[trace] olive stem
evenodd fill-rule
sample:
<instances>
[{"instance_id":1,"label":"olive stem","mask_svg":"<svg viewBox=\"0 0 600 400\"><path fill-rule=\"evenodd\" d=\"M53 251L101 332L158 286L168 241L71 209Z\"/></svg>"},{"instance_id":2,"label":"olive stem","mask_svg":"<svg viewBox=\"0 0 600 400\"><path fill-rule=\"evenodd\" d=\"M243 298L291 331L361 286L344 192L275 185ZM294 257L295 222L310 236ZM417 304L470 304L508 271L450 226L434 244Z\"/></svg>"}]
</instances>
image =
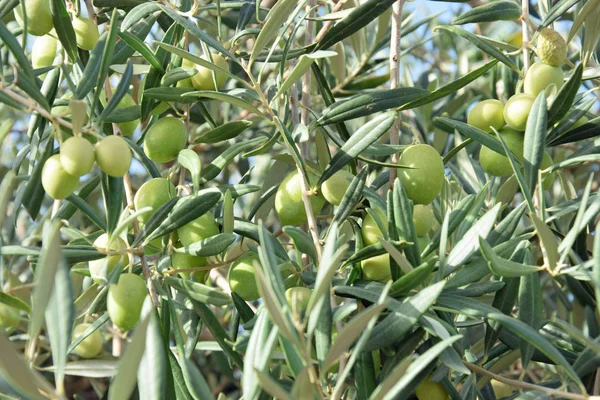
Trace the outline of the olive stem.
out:
<instances>
[{"instance_id":1,"label":"olive stem","mask_svg":"<svg viewBox=\"0 0 600 400\"><path fill-rule=\"evenodd\" d=\"M399 87L400 79L400 65L401 43L401 35L402 11L405 0L399 0L393 4L392 9L391 34L390 51L389 61L390 65L390 89L395 89ZM399 144L399 140L400 128L402 124L401 113L398 112L396 119L389 131L390 145L394 146ZM390 169L389 184L391 189L397 176L397 169ZM391 156L391 164L397 164L399 159L398 153L394 152Z\"/></svg>"},{"instance_id":2,"label":"olive stem","mask_svg":"<svg viewBox=\"0 0 600 400\"><path fill-rule=\"evenodd\" d=\"M549 394L551 396L559 397L576 400L586 400L590 398L586 395L566 392L542 386L507 378L487 370L475 364L470 363L466 361L463 361L464 365L471 370L479 374L488 376L498 381L509 385L515 387L523 389L535 390Z\"/></svg>"},{"instance_id":3,"label":"olive stem","mask_svg":"<svg viewBox=\"0 0 600 400\"><path fill-rule=\"evenodd\" d=\"M529 35L528 25L529 15L529 0L522 0L522 13L521 17L522 33L522 47L524 67L523 68L523 76L527 73L530 63L528 51Z\"/></svg>"}]
</instances>

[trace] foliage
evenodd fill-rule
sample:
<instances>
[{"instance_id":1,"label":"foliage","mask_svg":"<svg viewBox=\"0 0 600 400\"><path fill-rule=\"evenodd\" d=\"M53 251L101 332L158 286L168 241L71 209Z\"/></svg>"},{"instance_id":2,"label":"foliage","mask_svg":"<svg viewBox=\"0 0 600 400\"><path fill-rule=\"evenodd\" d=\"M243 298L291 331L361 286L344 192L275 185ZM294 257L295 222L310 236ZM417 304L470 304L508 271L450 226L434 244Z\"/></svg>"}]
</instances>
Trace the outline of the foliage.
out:
<instances>
[{"instance_id":1,"label":"foliage","mask_svg":"<svg viewBox=\"0 0 600 400\"><path fill-rule=\"evenodd\" d=\"M452 16L413 12L405 0L293 1L214 1L146 2L135 0L51 1L33 1L0 0L0 331L0 391L5 399L107 398L112 399L406 399L413 398L492 399L501 397L582 399L598 394L600 263L598 165L600 154L599 82L600 6L598 0L539 1L535 4L495 1L476 6L451 4ZM562 31L566 46L550 33L544 37L544 59L564 60L551 79L526 73L536 59L534 42L545 27ZM537 86L529 107L507 115L506 101L527 88L526 80ZM488 124L483 106L477 108L477 127L466 123L474 104L497 98L494 124ZM498 132L512 117L523 123L517 145ZM502 166L481 167L480 148ZM54 28L36 48L33 37L52 24ZM84 138L85 152L72 140L68 152L62 146L71 137ZM141 185L156 178L154 186L136 197ZM426 156L412 146L416 143L431 145ZM284 219L301 226L281 226Z\"/></svg>"}]
</instances>

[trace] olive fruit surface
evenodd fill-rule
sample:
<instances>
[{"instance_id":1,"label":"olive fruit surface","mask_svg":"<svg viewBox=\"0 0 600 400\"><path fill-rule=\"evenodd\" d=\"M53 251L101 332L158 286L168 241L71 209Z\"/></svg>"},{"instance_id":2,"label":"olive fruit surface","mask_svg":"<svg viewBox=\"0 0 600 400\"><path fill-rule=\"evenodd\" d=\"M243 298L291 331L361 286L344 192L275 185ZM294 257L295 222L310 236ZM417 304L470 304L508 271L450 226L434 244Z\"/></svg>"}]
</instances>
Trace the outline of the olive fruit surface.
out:
<instances>
[{"instance_id":1,"label":"olive fruit surface","mask_svg":"<svg viewBox=\"0 0 600 400\"><path fill-rule=\"evenodd\" d=\"M42 169L42 175L41 177L42 185L47 194L54 199L63 199L69 196L76 188L79 181L79 177L68 174L61 164L60 155L57 154L50 157L45 163Z\"/></svg>"},{"instance_id":2,"label":"olive fruit surface","mask_svg":"<svg viewBox=\"0 0 600 400\"><path fill-rule=\"evenodd\" d=\"M484 146L482 146L480 151L479 160L481 166L486 173L493 176L510 176L514 173L509 159L504 155L498 153ZM523 135L522 133L509 128L505 128L499 131L500 134L509 149L521 160L523 156Z\"/></svg>"},{"instance_id":3,"label":"olive fruit surface","mask_svg":"<svg viewBox=\"0 0 600 400\"><path fill-rule=\"evenodd\" d=\"M99 330L95 330L73 349L73 353L74 353L82 358L89 359L97 357L102 352L103 342L102 336ZM73 330L72 341L73 342L87 330L92 325L87 323L82 323L75 326Z\"/></svg>"},{"instance_id":4,"label":"olive fruit surface","mask_svg":"<svg viewBox=\"0 0 600 400\"><path fill-rule=\"evenodd\" d=\"M47 34L53 29L53 21L50 6L50 0L23 0L26 9L27 19L27 32L36 36L42 36ZM23 28L24 24L21 3L19 2L18 6L14 8L15 18L19 25Z\"/></svg>"},{"instance_id":5,"label":"olive fruit surface","mask_svg":"<svg viewBox=\"0 0 600 400\"><path fill-rule=\"evenodd\" d=\"M339 205L343 198L345 193L351 182L354 177L354 175L347 171L343 170L339 170L323 183L321 187L321 192L324 198L330 203L334 205Z\"/></svg>"},{"instance_id":6,"label":"olive fruit surface","mask_svg":"<svg viewBox=\"0 0 600 400\"><path fill-rule=\"evenodd\" d=\"M177 234L182 245L187 246L204 239L214 236L219 233L219 228L213 216L209 213L206 213L201 216L181 227L177 230Z\"/></svg>"},{"instance_id":7,"label":"olive fruit surface","mask_svg":"<svg viewBox=\"0 0 600 400\"><path fill-rule=\"evenodd\" d=\"M90 172L93 166L95 159L94 147L88 140L82 137L73 136L63 142L60 148L60 161L66 172L73 176L82 176Z\"/></svg>"},{"instance_id":8,"label":"olive fruit surface","mask_svg":"<svg viewBox=\"0 0 600 400\"><path fill-rule=\"evenodd\" d=\"M408 197L416 204L429 204L440 194L444 181L444 167L442 158L436 150L431 146L424 144L418 144L409 147L403 151L398 164L405 166L413 167L413 169L399 169L398 174Z\"/></svg>"},{"instance_id":9,"label":"olive fruit surface","mask_svg":"<svg viewBox=\"0 0 600 400\"><path fill-rule=\"evenodd\" d=\"M185 146L187 142L187 131L184 123L179 119L172 117L169 117L158 120L153 126L149 128L144 139L144 151L151 160L162 163L174 160Z\"/></svg>"},{"instance_id":10,"label":"olive fruit surface","mask_svg":"<svg viewBox=\"0 0 600 400\"><path fill-rule=\"evenodd\" d=\"M19 324L20 318L19 311L13 307L7 305L3 303L0 303L0 334L9 334L13 332Z\"/></svg>"},{"instance_id":11,"label":"olive fruit surface","mask_svg":"<svg viewBox=\"0 0 600 400\"><path fill-rule=\"evenodd\" d=\"M421 237L427 235L433 226L434 216L433 212L430 207L420 204L414 205L413 214L413 221L415 226L415 230L418 237Z\"/></svg>"},{"instance_id":12,"label":"olive fruit surface","mask_svg":"<svg viewBox=\"0 0 600 400\"><path fill-rule=\"evenodd\" d=\"M502 128L505 124L504 113L503 115L504 105L501 101L493 99L489 99L480 102L472 108L467 117L467 123L486 132L491 133L492 131L491 126L497 130Z\"/></svg>"},{"instance_id":13,"label":"olive fruit surface","mask_svg":"<svg viewBox=\"0 0 600 400\"><path fill-rule=\"evenodd\" d=\"M113 284L108 288L107 305L107 309L112 322L123 331L128 331L134 328L138 323L144 301L147 295L147 289L144 280L138 275L127 273L120 276L117 284Z\"/></svg>"},{"instance_id":14,"label":"olive fruit surface","mask_svg":"<svg viewBox=\"0 0 600 400\"><path fill-rule=\"evenodd\" d=\"M438 382L433 382L430 377L429 377L419 383L415 389L415 394L419 400L445 400L449 397L448 393L442 384Z\"/></svg>"},{"instance_id":15,"label":"olive fruit surface","mask_svg":"<svg viewBox=\"0 0 600 400\"><path fill-rule=\"evenodd\" d=\"M509 98L504 109L504 117L508 126L513 129L520 131L524 131L525 130L529 114L535 100L535 97L529 94L521 93L523 94L516 94Z\"/></svg>"},{"instance_id":16,"label":"olive fruit surface","mask_svg":"<svg viewBox=\"0 0 600 400\"><path fill-rule=\"evenodd\" d=\"M309 301L312 294L312 290L308 288L304 287L293 287L285 290L285 296L290 307L294 310L301 312L306 310L308 306Z\"/></svg>"},{"instance_id":17,"label":"olive fruit surface","mask_svg":"<svg viewBox=\"0 0 600 400\"><path fill-rule=\"evenodd\" d=\"M554 66L559 66L567 60L567 44L563 37L556 31L550 28L544 28L539 33L535 50L542 63Z\"/></svg>"},{"instance_id":18,"label":"olive fruit surface","mask_svg":"<svg viewBox=\"0 0 600 400\"><path fill-rule=\"evenodd\" d=\"M133 135L136 129L139 124L140 118L129 121L121 122L117 123L117 124L122 135L127 137ZM119 109L126 108L136 106L136 103L132 96L126 92L117 105L115 109ZM106 107L107 103L105 92L103 91L100 96L100 100L103 106ZM112 88L113 92L114 92L115 88Z\"/></svg>"},{"instance_id":19,"label":"olive fruit surface","mask_svg":"<svg viewBox=\"0 0 600 400\"><path fill-rule=\"evenodd\" d=\"M199 65L194 65L194 66L198 72L191 79L191 83L196 90L218 90L223 87L223 86L227 80L227 76L225 73L218 71L214 71L217 85L215 88L215 83L213 77L213 70ZM227 61L219 54L213 53L211 55L213 64L223 69L228 70L229 68ZM210 60L207 56L202 56L203 59Z\"/></svg>"},{"instance_id":20,"label":"olive fruit surface","mask_svg":"<svg viewBox=\"0 0 600 400\"><path fill-rule=\"evenodd\" d=\"M135 210L139 210L146 207L151 207L153 211L140 215L139 219L143 222L147 222L156 210L171 199L176 196L177 193L175 187L170 180L163 178L153 178L142 185L136 193L134 197Z\"/></svg>"},{"instance_id":21,"label":"olive fruit surface","mask_svg":"<svg viewBox=\"0 0 600 400\"><path fill-rule=\"evenodd\" d=\"M363 223L361 228L361 232L363 240L363 244L366 246L374 244L379 243L379 238L385 238L387 235L387 231L388 221L387 217L382 210L378 209L373 209L373 211L376 215L385 231L385 236L382 232L374 217L369 213L364 217Z\"/></svg>"},{"instance_id":22,"label":"olive fruit surface","mask_svg":"<svg viewBox=\"0 0 600 400\"><path fill-rule=\"evenodd\" d=\"M252 301L257 300L260 296L256 279L256 272L253 264L255 261L259 263L259 256L252 252L247 252L241 256L235 261L232 264L229 271L228 279L231 291L239 295L244 301Z\"/></svg>"},{"instance_id":23,"label":"olive fruit surface","mask_svg":"<svg viewBox=\"0 0 600 400\"><path fill-rule=\"evenodd\" d=\"M301 271L298 271L292 262L288 261L280 265L280 271L282 279L283 279L285 288L287 289L301 285Z\"/></svg>"},{"instance_id":24,"label":"olive fruit surface","mask_svg":"<svg viewBox=\"0 0 600 400\"><path fill-rule=\"evenodd\" d=\"M389 254L383 254L381 255L372 257L361 261L361 267L363 275L363 279L384 282L386 282L391 279L391 274Z\"/></svg>"},{"instance_id":25,"label":"olive fruit surface","mask_svg":"<svg viewBox=\"0 0 600 400\"><path fill-rule=\"evenodd\" d=\"M564 82L564 74L561 68L540 62L536 62L529 68L525 76L523 89L525 93L529 94L535 97L543 90L548 90L550 85L555 85L556 91L560 90Z\"/></svg>"},{"instance_id":26,"label":"olive fruit surface","mask_svg":"<svg viewBox=\"0 0 600 400\"><path fill-rule=\"evenodd\" d=\"M53 37L49 35L45 35L36 38L33 45L31 55L32 65L34 69L49 67L53 65L57 50L58 45L58 41Z\"/></svg>"},{"instance_id":27,"label":"olive fruit surface","mask_svg":"<svg viewBox=\"0 0 600 400\"><path fill-rule=\"evenodd\" d=\"M307 222L306 214L304 204L302 197L301 177L298 171L293 171L282 181L275 195L275 209L282 225L301 225ZM320 211L326 200L319 194L310 196L310 201L313 212L316 214ZM319 180L316 176L309 173L308 179L311 185Z\"/></svg>"},{"instance_id":28,"label":"olive fruit surface","mask_svg":"<svg viewBox=\"0 0 600 400\"><path fill-rule=\"evenodd\" d=\"M127 143L122 137L111 135L102 139L96 144L95 149L96 161L101 169L109 176L118 177L124 176L128 172L131 162L132 156L131 151Z\"/></svg>"},{"instance_id":29,"label":"olive fruit surface","mask_svg":"<svg viewBox=\"0 0 600 400\"><path fill-rule=\"evenodd\" d=\"M205 257L201 257L184 253L177 252L173 252L171 256L172 267L177 270L180 269L188 269L200 267L208 265L207 259ZM184 278L189 278L192 274L198 282L203 282L206 278L209 272L208 270L198 270L193 272L193 274L189 271L185 271L177 272Z\"/></svg>"},{"instance_id":30,"label":"olive fruit surface","mask_svg":"<svg viewBox=\"0 0 600 400\"><path fill-rule=\"evenodd\" d=\"M89 261L89 268L91 277L95 280L100 281L107 279L111 271L120 263L124 266L127 262L127 255L123 254L115 254L104 258L95 260ZM93 245L103 253L107 253L110 251L121 251L126 249L127 245L124 240L119 237L114 237L109 245L109 236L107 233L103 233L94 241Z\"/></svg>"},{"instance_id":31,"label":"olive fruit surface","mask_svg":"<svg viewBox=\"0 0 600 400\"><path fill-rule=\"evenodd\" d=\"M72 24L75 32L77 45L80 48L84 50L92 50L97 42L99 38L99 33L98 28L95 22L90 19L83 17L77 17L73 19Z\"/></svg>"}]
</instances>

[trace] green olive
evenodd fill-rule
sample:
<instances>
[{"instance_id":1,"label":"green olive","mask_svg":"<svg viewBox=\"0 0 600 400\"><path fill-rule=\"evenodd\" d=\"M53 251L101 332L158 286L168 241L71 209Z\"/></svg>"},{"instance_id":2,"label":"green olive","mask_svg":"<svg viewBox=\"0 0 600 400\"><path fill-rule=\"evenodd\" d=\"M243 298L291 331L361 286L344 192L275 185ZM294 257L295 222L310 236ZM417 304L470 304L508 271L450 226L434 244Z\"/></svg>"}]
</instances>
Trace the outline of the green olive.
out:
<instances>
[{"instance_id":1,"label":"green olive","mask_svg":"<svg viewBox=\"0 0 600 400\"><path fill-rule=\"evenodd\" d=\"M494 176L510 176L513 174L513 170L509 160L506 156L498 153L482 145L480 152L479 161L483 170L488 174ZM521 161L523 156L523 135L522 133L509 128L505 128L499 131L500 134L507 146Z\"/></svg>"},{"instance_id":2,"label":"green olive","mask_svg":"<svg viewBox=\"0 0 600 400\"><path fill-rule=\"evenodd\" d=\"M53 65L55 59L58 46L58 41L53 37L49 35L45 35L36 38L33 45L31 55L32 65L34 69L49 67Z\"/></svg>"},{"instance_id":3,"label":"green olive","mask_svg":"<svg viewBox=\"0 0 600 400\"><path fill-rule=\"evenodd\" d=\"M372 257L365 260L361 261L361 267L364 280L370 280L384 282L390 281L391 277L390 261L389 254L383 254L378 256Z\"/></svg>"},{"instance_id":4,"label":"green olive","mask_svg":"<svg viewBox=\"0 0 600 400\"><path fill-rule=\"evenodd\" d=\"M7 335L12 333L16 328L20 322L20 318L19 311L13 307L0 302L0 332Z\"/></svg>"},{"instance_id":5,"label":"green olive","mask_svg":"<svg viewBox=\"0 0 600 400\"><path fill-rule=\"evenodd\" d=\"M221 89L227 80L227 76L224 72L214 71L216 79L217 87L215 87L215 83L213 77L213 70L204 67L196 64L195 67L198 72L191 79L191 83L196 90L211 90L213 91ZM226 70L229 69L228 63L220 54L212 53L212 61L216 66ZM210 61L210 59L206 56L202 56L203 59Z\"/></svg>"},{"instance_id":6,"label":"green olive","mask_svg":"<svg viewBox=\"0 0 600 400\"><path fill-rule=\"evenodd\" d=\"M60 161L66 172L73 176L81 176L85 175L91 171L95 160L94 147L88 140L82 137L70 137L61 144L60 151Z\"/></svg>"},{"instance_id":7,"label":"green olive","mask_svg":"<svg viewBox=\"0 0 600 400\"><path fill-rule=\"evenodd\" d=\"M415 230L418 237L426 236L428 234L432 227L434 219L434 214L430 207L420 204L416 204L413 209L413 221L415 226Z\"/></svg>"},{"instance_id":8,"label":"green olive","mask_svg":"<svg viewBox=\"0 0 600 400\"><path fill-rule=\"evenodd\" d=\"M27 18L27 32L36 36L43 36L49 33L53 27L53 21L50 6L50 0L22 0L14 9L16 22L22 27L24 25L22 9L22 3L25 3Z\"/></svg>"},{"instance_id":9,"label":"green olive","mask_svg":"<svg viewBox=\"0 0 600 400\"><path fill-rule=\"evenodd\" d=\"M550 91L550 85L554 85L554 90L559 91L564 82L564 73L560 67L548 65L541 62L535 62L527 71L524 81L523 92L536 97L543 90Z\"/></svg>"},{"instance_id":10,"label":"green olive","mask_svg":"<svg viewBox=\"0 0 600 400\"><path fill-rule=\"evenodd\" d=\"M205 213L205 214L181 227L176 231L179 239L183 246L188 246L201 240L217 235L219 232L218 226L213 216L209 213Z\"/></svg>"},{"instance_id":11,"label":"green olive","mask_svg":"<svg viewBox=\"0 0 600 400\"><path fill-rule=\"evenodd\" d=\"M142 215L138 218L143 222L147 222L156 210L161 206L177 195L176 189L170 180L162 178L154 178L144 183L135 194L134 201L135 210L138 210L147 207L151 207L153 211Z\"/></svg>"},{"instance_id":12,"label":"green olive","mask_svg":"<svg viewBox=\"0 0 600 400\"><path fill-rule=\"evenodd\" d=\"M124 266L127 264L128 258L126 254L115 254L104 258L95 260L89 261L89 269L91 277L97 282L101 282L107 279L109 275L117 265L121 264ZM94 241L93 245L103 253L107 253L111 251L122 251L128 248L125 241L119 237L115 237L110 240L108 233L103 233Z\"/></svg>"},{"instance_id":13,"label":"green olive","mask_svg":"<svg viewBox=\"0 0 600 400\"><path fill-rule=\"evenodd\" d=\"M415 389L415 393L418 400L448 400L449 395L443 385L439 382L433 382L430 377L429 377L419 383Z\"/></svg>"},{"instance_id":14,"label":"green olive","mask_svg":"<svg viewBox=\"0 0 600 400\"><path fill-rule=\"evenodd\" d=\"M173 252L171 256L172 267L177 270L180 269L189 269L206 266L208 265L208 261L205 257L201 257L188 254L185 253ZM205 281L209 273L209 270L200 270L192 272L194 273L192 274L189 271L183 271L178 273L184 278L187 279L192 275L199 282Z\"/></svg>"},{"instance_id":15,"label":"green olive","mask_svg":"<svg viewBox=\"0 0 600 400\"><path fill-rule=\"evenodd\" d=\"M97 357L102 352L103 344L102 333L97 329L87 337L73 349L73 353L82 358L89 359ZM74 327L72 338L72 343L87 330L92 325L87 323L83 323Z\"/></svg>"},{"instance_id":16,"label":"green olive","mask_svg":"<svg viewBox=\"0 0 600 400\"><path fill-rule=\"evenodd\" d=\"M134 328L139 321L143 304L148 293L144 280L138 275L127 273L120 276L117 284L113 284L109 287L107 299L107 309L112 322L123 331L128 331Z\"/></svg>"},{"instance_id":17,"label":"green olive","mask_svg":"<svg viewBox=\"0 0 600 400\"><path fill-rule=\"evenodd\" d=\"M302 312L306 310L308 306L309 301L313 291L311 289L303 287L293 287L285 290L285 296L290 307L298 312Z\"/></svg>"},{"instance_id":18,"label":"green olive","mask_svg":"<svg viewBox=\"0 0 600 400\"><path fill-rule=\"evenodd\" d=\"M280 269L282 280L283 278L285 288L287 289L301 285L301 273L291 261L289 261L280 265Z\"/></svg>"},{"instance_id":19,"label":"green olive","mask_svg":"<svg viewBox=\"0 0 600 400\"><path fill-rule=\"evenodd\" d=\"M72 22L76 37L77 46L84 50L92 50L99 39L99 33L98 28L95 22L87 18L81 17L75 17Z\"/></svg>"},{"instance_id":20,"label":"green olive","mask_svg":"<svg viewBox=\"0 0 600 400\"><path fill-rule=\"evenodd\" d=\"M379 238L383 238L387 235L387 231L388 221L387 217L383 211L379 209L373 209L373 211L376 215L380 221L384 228L386 235L383 234L380 228L375 219L371 214L367 214L364 218L363 223L361 228L361 232L364 244L366 246L374 244L379 243Z\"/></svg>"},{"instance_id":21,"label":"green olive","mask_svg":"<svg viewBox=\"0 0 600 400\"><path fill-rule=\"evenodd\" d=\"M302 197L301 175L295 170L287 176L281 183L277 191L275 198L275 209L282 225L291 225L295 226L307 223L307 218L304 204ZM310 202L312 210L316 215L320 211L324 204L325 200L322 195L321 194L310 194ZM310 173L308 177L311 186L318 181L318 177Z\"/></svg>"},{"instance_id":22,"label":"green olive","mask_svg":"<svg viewBox=\"0 0 600 400\"><path fill-rule=\"evenodd\" d=\"M334 205L339 205L341 202L351 182L354 177L354 175L347 171L344 170L340 170L335 173L328 179L322 184L321 189L322 194L328 202Z\"/></svg>"},{"instance_id":23,"label":"green olive","mask_svg":"<svg viewBox=\"0 0 600 400\"><path fill-rule=\"evenodd\" d=\"M414 169L399 169L398 174L408 197L416 204L429 204L440 194L444 181L444 167L442 158L436 150L431 146L423 144L420 144L411 146L404 150L400 158L399 164L411 167Z\"/></svg>"},{"instance_id":24,"label":"green olive","mask_svg":"<svg viewBox=\"0 0 600 400\"><path fill-rule=\"evenodd\" d=\"M54 199L63 199L69 196L76 189L79 182L79 177L68 174L60 162L60 155L57 154L50 157L43 166L41 179L43 187L47 194Z\"/></svg>"},{"instance_id":25,"label":"green olive","mask_svg":"<svg viewBox=\"0 0 600 400\"><path fill-rule=\"evenodd\" d=\"M122 122L117 124L122 135L127 137L132 136L140 122L139 118L130 121ZM119 109L126 108L136 106L136 103L132 96L126 92L117 105L115 109ZM100 96L100 101L105 108L107 104L106 96L103 90ZM114 92L114 88L111 90Z\"/></svg>"},{"instance_id":26,"label":"green olive","mask_svg":"<svg viewBox=\"0 0 600 400\"><path fill-rule=\"evenodd\" d=\"M122 177L128 172L131 162L132 156L131 151L127 143L122 137L111 135L104 138L97 143L95 147L96 162L97 162L99 166L107 175L115 177Z\"/></svg>"},{"instance_id":27,"label":"green olive","mask_svg":"<svg viewBox=\"0 0 600 400\"><path fill-rule=\"evenodd\" d=\"M228 279L231 291L237 294L245 301L252 301L257 300L260 296L256 279L256 273L254 265L254 262L260 262L256 253L248 252L241 256L235 261L232 264L229 271Z\"/></svg>"},{"instance_id":28,"label":"green olive","mask_svg":"<svg viewBox=\"0 0 600 400\"><path fill-rule=\"evenodd\" d=\"M516 94L508 99L504 109L504 117L508 126L513 129L520 131L524 131L525 130L529 114L535 100L535 97L529 94L522 93L524 94Z\"/></svg>"},{"instance_id":29,"label":"green olive","mask_svg":"<svg viewBox=\"0 0 600 400\"><path fill-rule=\"evenodd\" d=\"M151 127L148 130L144 138L144 150L147 156L153 161L162 163L174 160L178 155L181 150L185 148L187 141L187 131L184 123L179 119L172 117L168 117L159 120Z\"/></svg>"},{"instance_id":30,"label":"green olive","mask_svg":"<svg viewBox=\"0 0 600 400\"><path fill-rule=\"evenodd\" d=\"M491 127L498 129L502 128L505 124L504 114L503 116L504 105L500 100L490 99L478 103L472 108L467 117L467 123L486 132L492 133Z\"/></svg>"}]
</instances>

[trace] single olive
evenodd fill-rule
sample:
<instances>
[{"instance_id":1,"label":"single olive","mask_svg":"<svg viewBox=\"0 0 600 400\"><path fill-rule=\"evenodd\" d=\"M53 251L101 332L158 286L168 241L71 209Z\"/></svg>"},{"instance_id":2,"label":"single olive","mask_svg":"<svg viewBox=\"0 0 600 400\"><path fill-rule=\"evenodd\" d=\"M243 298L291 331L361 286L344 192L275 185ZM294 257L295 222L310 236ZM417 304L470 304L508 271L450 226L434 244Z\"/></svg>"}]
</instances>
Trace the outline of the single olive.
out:
<instances>
[{"instance_id":1,"label":"single olive","mask_svg":"<svg viewBox=\"0 0 600 400\"><path fill-rule=\"evenodd\" d=\"M96 329L73 349L73 353L82 358L89 359L97 357L102 352L103 344L102 335L98 329ZM72 341L73 342L79 338L91 325L91 324L86 323L76 325L73 330Z\"/></svg>"},{"instance_id":2,"label":"single olive","mask_svg":"<svg viewBox=\"0 0 600 400\"><path fill-rule=\"evenodd\" d=\"M79 182L79 177L71 175L64 169L61 163L59 153L50 157L45 163L42 169L42 175L41 177L42 185L47 194L54 199L64 199L74 192Z\"/></svg>"},{"instance_id":3,"label":"single olive","mask_svg":"<svg viewBox=\"0 0 600 400\"><path fill-rule=\"evenodd\" d=\"M176 189L169 179L161 178L153 178L142 185L136 193L134 197L134 205L136 210L151 206L152 211L142 215L138 218L143 222L147 222L157 209L177 195Z\"/></svg>"},{"instance_id":4,"label":"single olive","mask_svg":"<svg viewBox=\"0 0 600 400\"><path fill-rule=\"evenodd\" d=\"M302 197L301 175L295 170L287 176L281 183L275 195L275 209L282 225L291 225L295 226L307 223L306 211ZM309 194L311 206L313 213L317 214L321 209L326 201L321 194ZM318 177L310 173L308 177L310 185L314 184L318 181Z\"/></svg>"},{"instance_id":5,"label":"single olive","mask_svg":"<svg viewBox=\"0 0 600 400\"><path fill-rule=\"evenodd\" d=\"M430 377L429 377L419 383L415 389L415 393L418 400L448 400L449 395L443 385L439 382L433 382Z\"/></svg>"},{"instance_id":6,"label":"single olive","mask_svg":"<svg viewBox=\"0 0 600 400\"><path fill-rule=\"evenodd\" d=\"M201 216L181 227L177 231L178 237L183 246L188 246L201 240L217 235L219 231L218 225L211 213L206 213Z\"/></svg>"},{"instance_id":7,"label":"single olive","mask_svg":"<svg viewBox=\"0 0 600 400\"><path fill-rule=\"evenodd\" d=\"M494 176L511 176L514 172L508 158L504 155L498 153L485 146L482 146L480 152L479 161L482 168L487 174ZM519 160L522 160L523 156L523 134L515 130L509 128L505 128L499 131L500 134L509 149L516 155Z\"/></svg>"},{"instance_id":8,"label":"single olive","mask_svg":"<svg viewBox=\"0 0 600 400\"><path fill-rule=\"evenodd\" d=\"M88 18L82 17L75 17L72 22L76 37L77 46L84 50L92 50L99 39L99 33L98 28L95 22Z\"/></svg>"},{"instance_id":9,"label":"single olive","mask_svg":"<svg viewBox=\"0 0 600 400\"><path fill-rule=\"evenodd\" d=\"M321 191L323 196L328 202L334 205L339 205L341 202L351 182L354 177L354 175L349 172L345 170L339 170L323 183L321 187Z\"/></svg>"},{"instance_id":10,"label":"single olive","mask_svg":"<svg viewBox=\"0 0 600 400\"><path fill-rule=\"evenodd\" d=\"M526 128L527 121L532 107L535 100L535 97L529 94L521 93L523 94L516 94L509 98L504 109L504 117L508 126L513 129L520 131L524 131Z\"/></svg>"},{"instance_id":11,"label":"single olive","mask_svg":"<svg viewBox=\"0 0 600 400\"><path fill-rule=\"evenodd\" d=\"M114 254L104 258L95 260L89 261L89 269L91 277L97 282L101 282L106 280L117 265L121 263L124 267L128 260L127 254ZM114 237L111 239L107 233L103 233L94 241L93 245L103 253L122 251L127 249L127 245L125 241L119 237Z\"/></svg>"},{"instance_id":12,"label":"single olive","mask_svg":"<svg viewBox=\"0 0 600 400\"><path fill-rule=\"evenodd\" d=\"M184 149L187 142L187 131L184 123L177 118L171 117L167 117L157 121L154 125L149 128L144 138L144 151L151 160L162 163L174 160L182 149Z\"/></svg>"},{"instance_id":13,"label":"single olive","mask_svg":"<svg viewBox=\"0 0 600 400\"><path fill-rule=\"evenodd\" d=\"M497 130L501 128L505 125L505 121L503 113L504 109L504 105L501 101L493 99L489 99L480 102L472 108L467 117L467 123L486 132L492 133L492 127Z\"/></svg>"},{"instance_id":14,"label":"single olive","mask_svg":"<svg viewBox=\"0 0 600 400\"><path fill-rule=\"evenodd\" d=\"M218 71L214 72L217 86L215 88L215 79L213 79L213 70L199 65L194 65L198 72L191 79L191 83L196 90L211 90L213 91L221 89L227 80L227 76L224 72ZM220 54L212 53L212 63L217 66L225 70L229 69L228 63ZM210 60L207 56L202 56L203 59Z\"/></svg>"},{"instance_id":15,"label":"single olive","mask_svg":"<svg viewBox=\"0 0 600 400\"><path fill-rule=\"evenodd\" d=\"M32 65L34 69L49 67L53 65L56 56L58 45L58 41L53 37L49 35L44 35L36 38L33 45L31 55Z\"/></svg>"},{"instance_id":16,"label":"single olive","mask_svg":"<svg viewBox=\"0 0 600 400\"><path fill-rule=\"evenodd\" d=\"M120 276L117 284L113 284L109 287L107 299L107 309L112 322L123 331L128 331L134 328L139 321L143 304L148 293L144 280L138 275L127 273Z\"/></svg>"},{"instance_id":17,"label":"single olive","mask_svg":"<svg viewBox=\"0 0 600 400\"><path fill-rule=\"evenodd\" d=\"M60 160L62 165L66 172L73 176L83 176L90 172L94 164L95 158L94 146L86 138L74 136L69 138L63 142L60 148Z\"/></svg>"},{"instance_id":18,"label":"single olive","mask_svg":"<svg viewBox=\"0 0 600 400\"><path fill-rule=\"evenodd\" d=\"M118 177L124 176L128 172L131 162L132 156L131 151L127 143L122 137L111 135L102 139L96 144L95 149L96 161L101 169L109 176Z\"/></svg>"},{"instance_id":19,"label":"single olive","mask_svg":"<svg viewBox=\"0 0 600 400\"><path fill-rule=\"evenodd\" d=\"M429 204L440 194L444 181L444 167L442 158L436 150L431 146L424 144L419 144L408 147L404 150L398 163L404 166L412 167L414 169L399 169L398 174L408 197L416 204Z\"/></svg>"},{"instance_id":20,"label":"single olive","mask_svg":"<svg viewBox=\"0 0 600 400\"><path fill-rule=\"evenodd\" d=\"M560 67L549 65L542 62L537 62L531 65L526 74L524 81L523 92L535 97L543 90L547 91L546 96L551 89L549 85L554 85L554 90L558 93L564 82L564 73Z\"/></svg>"},{"instance_id":21,"label":"single olive","mask_svg":"<svg viewBox=\"0 0 600 400\"><path fill-rule=\"evenodd\" d=\"M22 5L24 2L27 16L27 32L36 36L43 36L49 33L53 27L53 20L50 5L50 0L23 0L14 8L15 18L18 24L23 28L24 24L22 9Z\"/></svg>"},{"instance_id":22,"label":"single olive","mask_svg":"<svg viewBox=\"0 0 600 400\"><path fill-rule=\"evenodd\" d=\"M298 312L302 312L306 310L308 306L309 301L313 291L311 289L304 287L293 287L285 290L285 296L290 307Z\"/></svg>"},{"instance_id":23,"label":"single olive","mask_svg":"<svg viewBox=\"0 0 600 400\"><path fill-rule=\"evenodd\" d=\"M257 283L254 262L260 262L257 254L252 252L247 252L233 262L229 270L228 279L231 291L239 295L244 301L252 301L257 300L260 296Z\"/></svg>"},{"instance_id":24,"label":"single olive","mask_svg":"<svg viewBox=\"0 0 600 400\"><path fill-rule=\"evenodd\" d=\"M415 230L418 237L422 237L427 235L431 229L433 224L434 218L433 212L430 207L420 204L416 204L413 209L413 221L415 226Z\"/></svg>"}]
</instances>

